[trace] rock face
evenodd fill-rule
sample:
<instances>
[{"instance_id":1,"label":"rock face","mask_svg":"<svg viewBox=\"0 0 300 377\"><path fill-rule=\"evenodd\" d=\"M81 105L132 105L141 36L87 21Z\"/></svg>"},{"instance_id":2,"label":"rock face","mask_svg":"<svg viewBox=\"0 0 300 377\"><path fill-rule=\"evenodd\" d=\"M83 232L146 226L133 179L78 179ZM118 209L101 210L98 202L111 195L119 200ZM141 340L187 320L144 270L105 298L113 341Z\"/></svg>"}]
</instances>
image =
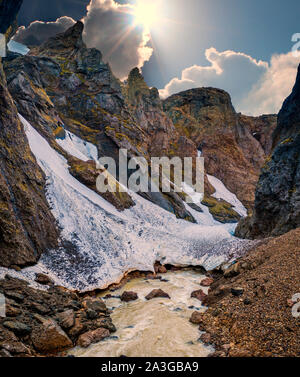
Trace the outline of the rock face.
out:
<instances>
[{"instance_id":1,"label":"rock face","mask_svg":"<svg viewBox=\"0 0 300 377\"><path fill-rule=\"evenodd\" d=\"M0 187L1 191L0 200L0 265L7 267L14 266L24 266L35 263L43 251L56 246L58 233L54 220L45 197L44 189L45 185L45 178L34 157L31 153L24 130L18 117L16 108L7 87L6 79L0 61L0 180ZM0 7L2 17L2 10L9 13L8 19L14 20L20 3L16 1L12 2L2 1ZM10 8L13 3L18 7ZM14 10L14 14L9 12Z\"/></svg>"},{"instance_id":2,"label":"rock face","mask_svg":"<svg viewBox=\"0 0 300 377\"><path fill-rule=\"evenodd\" d=\"M262 170L256 191L255 206L255 210L253 216L242 220L239 225L236 231L237 236L245 238L262 238L270 236L280 235L300 226L300 69L299 67L296 83L290 96L286 99L278 116L278 124L273 135L273 144L274 148L272 156L267 160Z\"/></svg>"},{"instance_id":3,"label":"rock face","mask_svg":"<svg viewBox=\"0 0 300 377\"><path fill-rule=\"evenodd\" d=\"M174 155L181 157L197 157L196 147L192 141L177 133L171 120L164 114L157 90L148 88L137 68L130 73L126 86L122 84L112 73L109 66L103 62L101 52L95 49L87 49L82 39L83 24L79 22L64 33L57 35L38 47L31 50L28 55L6 60L5 67L9 89L21 114L46 138L53 148L66 157L72 166L70 171L78 180L85 181L92 167L72 159L55 142L56 138L64 138L64 127L83 139L97 146L99 156L112 157L118 163L120 147L126 149L129 157L136 156L144 157L148 162L151 156ZM148 199L179 217L187 220L195 221L186 209L180 197L175 193L168 195L158 192L143 195ZM133 205L131 198L125 195L105 198L121 210ZM92 173L93 184L89 183L89 187L95 186L95 178Z\"/></svg>"},{"instance_id":4,"label":"rock face","mask_svg":"<svg viewBox=\"0 0 300 377\"><path fill-rule=\"evenodd\" d=\"M4 279L0 280L0 293L5 296L5 318L0 317L0 355L13 356L30 356L55 355L60 352L73 347L78 343L85 345L89 341L98 341L116 331L109 314L108 310L102 300L95 297L87 299L82 298L75 293L62 287L53 286L46 291L31 288L27 282L13 278L7 275Z\"/></svg>"},{"instance_id":5,"label":"rock face","mask_svg":"<svg viewBox=\"0 0 300 377\"><path fill-rule=\"evenodd\" d=\"M198 149L202 151L202 155L205 159L205 168L207 173L216 177L222 181L229 190L236 194L249 211L253 208L255 187L258 179L260 169L264 162L270 143L270 135L274 128L275 116L264 116L259 118L247 117L235 113L229 94L222 90L211 88L199 88L189 90L173 95L164 101L164 109L173 122L178 132L189 137L196 145Z\"/></svg>"},{"instance_id":6,"label":"rock face","mask_svg":"<svg viewBox=\"0 0 300 377\"><path fill-rule=\"evenodd\" d=\"M220 275L212 285L206 303L209 309L201 315L199 322L201 331L208 331L211 335L217 351L226 351L224 356L281 357L294 357L299 356L300 342L300 334L299 319L293 316L292 309L296 304L296 300L291 300L295 293L300 292L300 250L299 246L300 232L299 228L278 237L263 241L246 255L237 261L240 266L236 270L234 279L232 274Z\"/></svg>"}]
</instances>

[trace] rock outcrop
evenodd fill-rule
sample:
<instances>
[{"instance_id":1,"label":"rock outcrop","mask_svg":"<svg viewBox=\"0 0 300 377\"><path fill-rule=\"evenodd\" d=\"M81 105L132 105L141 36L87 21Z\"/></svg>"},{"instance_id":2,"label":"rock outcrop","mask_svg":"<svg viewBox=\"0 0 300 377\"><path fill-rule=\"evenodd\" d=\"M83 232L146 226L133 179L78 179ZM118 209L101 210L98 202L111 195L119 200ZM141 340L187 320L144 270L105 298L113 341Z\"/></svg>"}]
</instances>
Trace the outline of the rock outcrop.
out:
<instances>
[{"instance_id":1,"label":"rock outcrop","mask_svg":"<svg viewBox=\"0 0 300 377\"><path fill-rule=\"evenodd\" d=\"M171 155L176 153L179 157L197 157L197 151L193 142L177 133L172 122L163 112L157 89L149 89L137 68L130 73L127 85L123 85L112 73L108 64L103 63L101 52L95 49L88 49L82 40L83 24L79 22L65 32L50 39L40 46L32 49L28 55L6 60L5 67L9 89L12 94L20 113L47 139L51 146L68 159L71 165L71 173L82 181L91 169L87 164L73 161L68 154L61 149L55 141L57 137L64 137L64 130L67 129L83 139L97 146L99 156L114 157L118 167L119 149L124 147L128 152L128 157L139 156L149 160L151 156ZM147 199L173 213L178 217L193 221L192 215L186 210L181 197L174 193L169 196L160 192L142 195ZM119 209L127 208L131 198L125 195L116 199L111 196L106 198Z\"/></svg>"},{"instance_id":2,"label":"rock outcrop","mask_svg":"<svg viewBox=\"0 0 300 377\"><path fill-rule=\"evenodd\" d=\"M16 356L20 357L37 356L52 356L78 345L86 346L107 336L116 331L111 319L109 311L101 299L94 297L83 298L63 287L54 286L45 291L31 288L27 282L6 275L5 279L0 280L0 293L5 296L5 317L0 317L0 356Z\"/></svg>"},{"instance_id":3,"label":"rock outcrop","mask_svg":"<svg viewBox=\"0 0 300 377\"><path fill-rule=\"evenodd\" d=\"M236 194L239 199L246 207L251 212L253 206L255 189L260 169L263 164L270 145L270 136L274 128L275 116L264 116L259 118L247 117L235 113L229 94L222 90L211 88L199 88L189 90L173 95L164 101L164 110L172 120L178 132L190 138L201 152L205 160L205 168L207 173L216 177L222 181L230 191Z\"/></svg>"},{"instance_id":4,"label":"rock outcrop","mask_svg":"<svg viewBox=\"0 0 300 377\"><path fill-rule=\"evenodd\" d=\"M6 78L2 68L2 64L0 60L0 186L1 190L0 201L0 265L10 267L14 265L23 267L35 263L43 251L56 246L58 233L55 222L48 205L45 195L45 178L30 150L25 133L18 116L16 107L7 87ZM11 2L4 1L0 3L1 14L7 14L6 21L15 19L20 2L15 1Z\"/></svg>"},{"instance_id":5,"label":"rock outcrop","mask_svg":"<svg viewBox=\"0 0 300 377\"><path fill-rule=\"evenodd\" d=\"M278 116L278 123L273 135L273 144L274 150L272 156L269 157L263 167L256 191L255 208L253 216L243 219L240 223L236 231L236 235L245 238L261 238L283 234L300 226L300 66L299 68L296 83L290 96L286 99Z\"/></svg>"}]
</instances>

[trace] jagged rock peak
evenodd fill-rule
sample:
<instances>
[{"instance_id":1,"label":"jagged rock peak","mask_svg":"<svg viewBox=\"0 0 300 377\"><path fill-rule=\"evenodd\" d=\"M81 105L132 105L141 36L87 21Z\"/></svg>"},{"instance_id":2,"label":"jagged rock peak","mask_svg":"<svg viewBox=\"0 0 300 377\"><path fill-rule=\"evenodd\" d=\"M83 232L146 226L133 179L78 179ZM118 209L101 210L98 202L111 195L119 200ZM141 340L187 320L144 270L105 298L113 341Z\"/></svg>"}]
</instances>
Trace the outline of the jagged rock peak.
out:
<instances>
[{"instance_id":1,"label":"jagged rock peak","mask_svg":"<svg viewBox=\"0 0 300 377\"><path fill-rule=\"evenodd\" d=\"M145 81L143 76L140 71L138 67L134 67L129 74L127 82L127 92L125 96L128 100L130 104L134 104L140 101L141 97L148 97L154 106L162 106L157 88L154 87L150 89Z\"/></svg>"},{"instance_id":2,"label":"jagged rock peak","mask_svg":"<svg viewBox=\"0 0 300 377\"><path fill-rule=\"evenodd\" d=\"M300 77L300 65L299 65L295 84L291 94L284 102L281 110L278 115L278 125L273 135L273 145L274 147L280 142L290 137L300 131Z\"/></svg>"},{"instance_id":3,"label":"jagged rock peak","mask_svg":"<svg viewBox=\"0 0 300 377\"><path fill-rule=\"evenodd\" d=\"M33 55L43 54L45 51L48 57L52 55L56 56L61 55L67 55L71 52L73 52L79 49L86 48L86 46L83 41L82 36L84 28L84 24L80 21L77 21L72 27L68 29L64 32L56 35L57 36L52 37L40 46L32 50L30 54Z\"/></svg>"},{"instance_id":4,"label":"jagged rock peak","mask_svg":"<svg viewBox=\"0 0 300 377\"><path fill-rule=\"evenodd\" d=\"M236 230L236 235L245 238L261 238L281 235L300 226L300 153L300 68L298 72L296 83L290 96L285 100L278 117L278 124L273 135L273 142L274 148L272 156L267 159L263 167L256 190L255 205L255 210L253 216L242 220Z\"/></svg>"},{"instance_id":5,"label":"jagged rock peak","mask_svg":"<svg viewBox=\"0 0 300 377\"><path fill-rule=\"evenodd\" d=\"M235 114L230 95L225 91L217 88L209 87L201 87L187 90L170 96L164 101L164 105L165 111L167 111L174 106L176 102L180 107L185 103L191 104L196 112L199 108L215 106L221 109L228 111L232 114Z\"/></svg>"}]
</instances>

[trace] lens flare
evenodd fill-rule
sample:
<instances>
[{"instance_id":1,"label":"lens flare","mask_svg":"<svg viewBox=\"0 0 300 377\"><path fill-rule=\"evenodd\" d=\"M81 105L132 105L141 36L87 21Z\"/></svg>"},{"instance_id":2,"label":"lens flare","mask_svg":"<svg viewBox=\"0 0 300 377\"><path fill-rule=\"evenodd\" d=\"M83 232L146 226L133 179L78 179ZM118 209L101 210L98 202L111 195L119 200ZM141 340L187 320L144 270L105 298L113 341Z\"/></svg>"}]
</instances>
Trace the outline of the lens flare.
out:
<instances>
[{"instance_id":1,"label":"lens flare","mask_svg":"<svg viewBox=\"0 0 300 377\"><path fill-rule=\"evenodd\" d=\"M157 11L157 7L154 0L142 0L137 3L134 13L135 19L135 24L138 25L142 25L148 28L149 28L157 21L158 17Z\"/></svg>"}]
</instances>

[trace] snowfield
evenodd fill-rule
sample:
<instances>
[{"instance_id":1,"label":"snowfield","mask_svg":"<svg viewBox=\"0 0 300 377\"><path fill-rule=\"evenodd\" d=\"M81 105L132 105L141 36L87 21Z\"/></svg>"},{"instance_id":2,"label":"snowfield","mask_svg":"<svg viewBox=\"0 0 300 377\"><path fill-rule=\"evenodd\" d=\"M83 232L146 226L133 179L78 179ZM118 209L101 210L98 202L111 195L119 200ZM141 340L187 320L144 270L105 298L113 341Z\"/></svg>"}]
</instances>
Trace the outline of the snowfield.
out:
<instances>
[{"instance_id":1,"label":"snowfield","mask_svg":"<svg viewBox=\"0 0 300 377\"><path fill-rule=\"evenodd\" d=\"M254 242L236 239L232 236L235 224L222 225L214 220L205 206L201 206L204 212L200 214L189 207L188 208L199 224L194 224L178 219L172 214L155 205L136 194L130 193L136 203L133 208L120 212L99 195L82 184L69 174L67 160L55 151L41 135L20 115L32 151L38 163L47 176L47 199L54 215L61 229L61 242L58 250L52 250L43 254L38 264L18 272L9 270L10 275L19 277L33 282L36 272L48 273L57 284L73 289L84 291L107 287L110 284L120 280L125 273L132 270L141 270L152 271L156 259L165 264L184 265L200 265L207 269L211 269L226 261L242 255ZM83 160L97 159L97 148L67 131L66 139L57 141L67 152ZM213 177L208 177L217 190L216 197L221 197L235 205L238 212L245 215L244 208L234 195L228 191L222 183ZM4 268L0 268L0 277L9 271Z\"/></svg>"}]
</instances>

